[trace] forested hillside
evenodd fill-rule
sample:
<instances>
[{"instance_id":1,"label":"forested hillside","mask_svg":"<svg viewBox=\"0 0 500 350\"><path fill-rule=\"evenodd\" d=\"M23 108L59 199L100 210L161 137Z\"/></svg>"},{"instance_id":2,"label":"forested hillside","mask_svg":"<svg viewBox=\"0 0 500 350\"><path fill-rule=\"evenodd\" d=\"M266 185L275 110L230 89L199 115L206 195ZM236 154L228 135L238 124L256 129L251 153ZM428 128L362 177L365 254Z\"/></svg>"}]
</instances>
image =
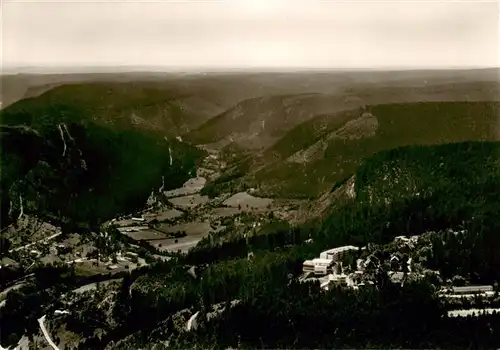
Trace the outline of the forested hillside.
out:
<instances>
[{"instance_id":1,"label":"forested hillside","mask_svg":"<svg viewBox=\"0 0 500 350\"><path fill-rule=\"evenodd\" d=\"M84 103L48 94L38 98L20 101L0 112L2 135L1 147L2 153L2 216L6 218L11 207L11 217L18 214L23 207L24 213L33 213L58 221L91 224L108 219L119 212L129 212L142 207L151 191L160 187L164 175L166 190L181 185L195 170L195 163L204 153L172 137L167 138L161 130L147 130L131 121L112 122L112 114L105 109L96 114L96 109L86 108Z\"/></svg>"}]
</instances>

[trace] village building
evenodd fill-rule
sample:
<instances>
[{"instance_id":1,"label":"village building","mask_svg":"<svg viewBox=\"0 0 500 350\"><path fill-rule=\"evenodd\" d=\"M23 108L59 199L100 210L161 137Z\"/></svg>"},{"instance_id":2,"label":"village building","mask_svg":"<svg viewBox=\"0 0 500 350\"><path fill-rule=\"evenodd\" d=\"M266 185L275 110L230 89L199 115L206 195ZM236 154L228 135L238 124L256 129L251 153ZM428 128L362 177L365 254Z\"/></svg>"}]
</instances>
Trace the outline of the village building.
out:
<instances>
[{"instance_id":1,"label":"village building","mask_svg":"<svg viewBox=\"0 0 500 350\"><path fill-rule=\"evenodd\" d=\"M398 271L390 271L388 274L390 279L393 284L401 284L401 286L404 282L405 277L405 273Z\"/></svg>"}]
</instances>

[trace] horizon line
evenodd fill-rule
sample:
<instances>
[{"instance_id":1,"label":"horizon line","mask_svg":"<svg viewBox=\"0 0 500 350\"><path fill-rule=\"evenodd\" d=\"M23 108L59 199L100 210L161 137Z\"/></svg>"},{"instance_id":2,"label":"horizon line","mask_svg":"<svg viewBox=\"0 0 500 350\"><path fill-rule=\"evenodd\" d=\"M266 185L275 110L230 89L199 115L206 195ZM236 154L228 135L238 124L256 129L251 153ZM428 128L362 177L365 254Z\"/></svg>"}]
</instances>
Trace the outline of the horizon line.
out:
<instances>
[{"instance_id":1,"label":"horizon line","mask_svg":"<svg viewBox=\"0 0 500 350\"><path fill-rule=\"evenodd\" d=\"M376 67L318 67L296 66L285 67L265 66L247 67L249 66L218 67L188 66L190 67L152 65L148 66L134 65L122 65L118 66L106 65L91 65L87 66L69 65L43 65L37 66L26 65L22 66L1 67L1 75L30 73L33 74L55 74L60 73L64 74L73 73L149 73L185 73L189 74L218 73L234 72L238 73L255 72L270 73L277 72L275 73L285 72L289 73L310 72L316 71L329 72L342 71L346 72L365 71L411 71L434 70L448 70L446 71L462 70L500 69L500 66L478 66L474 65L468 66L398 66Z\"/></svg>"}]
</instances>

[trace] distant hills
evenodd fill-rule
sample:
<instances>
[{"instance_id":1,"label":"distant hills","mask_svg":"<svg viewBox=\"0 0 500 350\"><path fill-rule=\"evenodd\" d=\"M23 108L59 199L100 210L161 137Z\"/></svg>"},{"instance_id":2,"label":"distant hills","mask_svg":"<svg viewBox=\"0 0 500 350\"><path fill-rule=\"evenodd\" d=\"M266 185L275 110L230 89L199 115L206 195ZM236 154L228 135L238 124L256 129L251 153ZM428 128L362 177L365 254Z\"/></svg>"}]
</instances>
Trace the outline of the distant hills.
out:
<instances>
[{"instance_id":1,"label":"distant hills","mask_svg":"<svg viewBox=\"0 0 500 350\"><path fill-rule=\"evenodd\" d=\"M216 147L224 146L233 142L245 148L260 150L264 149L272 145L294 127L313 118L321 116L328 118L334 118L336 113L362 107L366 105L398 103L411 103L425 101L483 101L496 100L500 92L500 85L496 82L479 82L435 83L424 80L417 81L375 84L371 82L361 83L354 83L348 86L338 85L339 90L331 93L321 93L263 96L242 101L225 112L211 119L197 129L187 135L189 139L196 143L212 144Z\"/></svg>"},{"instance_id":2,"label":"distant hills","mask_svg":"<svg viewBox=\"0 0 500 350\"><path fill-rule=\"evenodd\" d=\"M102 69L77 73L62 73L48 72L41 74L32 69L24 73L0 75L0 99L5 107L21 99L36 96L55 87L68 84L97 83L134 83L142 85L153 83L162 88L186 95L194 95L204 98L211 97L225 109L229 108L246 99L272 95L316 93L332 94L347 88L379 88L384 85L398 87L428 84L452 84L468 82L476 83L489 82L497 82L500 70L495 68L456 70L393 70L383 71L361 70L316 70L310 71L298 70L294 72L286 71L267 71L263 72L253 71L199 72L163 72L159 69L148 72L145 67L142 71L116 72L106 72ZM389 101L377 101L374 103L383 103Z\"/></svg>"}]
</instances>

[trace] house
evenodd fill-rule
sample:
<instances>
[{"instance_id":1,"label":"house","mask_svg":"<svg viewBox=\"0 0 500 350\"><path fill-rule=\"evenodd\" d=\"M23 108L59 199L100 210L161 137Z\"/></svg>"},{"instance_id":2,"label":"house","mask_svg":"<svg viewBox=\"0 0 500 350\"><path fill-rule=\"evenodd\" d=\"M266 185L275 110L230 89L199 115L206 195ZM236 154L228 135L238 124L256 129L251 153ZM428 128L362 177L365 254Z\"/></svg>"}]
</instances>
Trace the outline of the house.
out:
<instances>
[{"instance_id":1,"label":"house","mask_svg":"<svg viewBox=\"0 0 500 350\"><path fill-rule=\"evenodd\" d=\"M407 245L412 246L418 242L420 238L420 236L418 235L413 235L408 237L404 236L398 236L394 238L394 242L400 246L404 246Z\"/></svg>"},{"instance_id":2,"label":"house","mask_svg":"<svg viewBox=\"0 0 500 350\"><path fill-rule=\"evenodd\" d=\"M186 272L195 279L199 276L197 274L196 272L196 268L195 266L191 266L191 268Z\"/></svg>"},{"instance_id":3,"label":"house","mask_svg":"<svg viewBox=\"0 0 500 350\"><path fill-rule=\"evenodd\" d=\"M353 288L355 289L364 288L368 286L373 286L376 284L372 281L364 281L366 282L362 282L358 284Z\"/></svg>"},{"instance_id":4,"label":"house","mask_svg":"<svg viewBox=\"0 0 500 350\"><path fill-rule=\"evenodd\" d=\"M138 257L138 254L137 253L128 251L129 252L127 252L124 254L126 258L127 257L131 258Z\"/></svg>"},{"instance_id":5,"label":"house","mask_svg":"<svg viewBox=\"0 0 500 350\"><path fill-rule=\"evenodd\" d=\"M409 237L409 241L413 243L417 243L419 241L420 237L420 235L413 235Z\"/></svg>"},{"instance_id":6,"label":"house","mask_svg":"<svg viewBox=\"0 0 500 350\"><path fill-rule=\"evenodd\" d=\"M357 269L358 271L362 271L364 268L364 260L362 259L357 259L356 263Z\"/></svg>"},{"instance_id":7,"label":"house","mask_svg":"<svg viewBox=\"0 0 500 350\"><path fill-rule=\"evenodd\" d=\"M34 249L30 251L30 254L34 256L38 256L37 257L41 256L42 253L39 251Z\"/></svg>"},{"instance_id":8,"label":"house","mask_svg":"<svg viewBox=\"0 0 500 350\"><path fill-rule=\"evenodd\" d=\"M407 263L406 268L408 272L412 272L412 259L413 258L409 257L406 263L406 265Z\"/></svg>"},{"instance_id":9,"label":"house","mask_svg":"<svg viewBox=\"0 0 500 350\"><path fill-rule=\"evenodd\" d=\"M397 243L406 243L410 240L405 236L398 236L394 238L394 242Z\"/></svg>"},{"instance_id":10,"label":"house","mask_svg":"<svg viewBox=\"0 0 500 350\"><path fill-rule=\"evenodd\" d=\"M388 273L390 279L392 283L397 284L402 284L404 280L405 275L403 272L397 271L396 272L392 271Z\"/></svg>"},{"instance_id":11,"label":"house","mask_svg":"<svg viewBox=\"0 0 500 350\"><path fill-rule=\"evenodd\" d=\"M354 288L360 284L361 282L362 284L363 272L361 271L356 271L356 272L349 274L346 279L346 283L348 287Z\"/></svg>"},{"instance_id":12,"label":"house","mask_svg":"<svg viewBox=\"0 0 500 350\"><path fill-rule=\"evenodd\" d=\"M365 260L364 265L364 269L376 268L380 265L380 261L379 260L376 256L372 254Z\"/></svg>"},{"instance_id":13,"label":"house","mask_svg":"<svg viewBox=\"0 0 500 350\"><path fill-rule=\"evenodd\" d=\"M54 313L54 315L60 315L69 314L71 313L67 310L55 310Z\"/></svg>"},{"instance_id":14,"label":"house","mask_svg":"<svg viewBox=\"0 0 500 350\"><path fill-rule=\"evenodd\" d=\"M398 252L397 252L393 254L392 255L390 258L390 263L391 269L395 271L399 271L400 270L402 266L402 262L403 258L402 254Z\"/></svg>"},{"instance_id":15,"label":"house","mask_svg":"<svg viewBox=\"0 0 500 350\"><path fill-rule=\"evenodd\" d=\"M56 246L56 250L57 254L64 254L68 253L72 251L72 249L71 245L67 244L57 244Z\"/></svg>"},{"instance_id":16,"label":"house","mask_svg":"<svg viewBox=\"0 0 500 350\"><path fill-rule=\"evenodd\" d=\"M347 276L344 274L336 275L338 274L330 274L324 278L323 278L319 281L321 282L320 287L325 290L329 290L330 285L331 286L343 286L347 285Z\"/></svg>"}]
</instances>

